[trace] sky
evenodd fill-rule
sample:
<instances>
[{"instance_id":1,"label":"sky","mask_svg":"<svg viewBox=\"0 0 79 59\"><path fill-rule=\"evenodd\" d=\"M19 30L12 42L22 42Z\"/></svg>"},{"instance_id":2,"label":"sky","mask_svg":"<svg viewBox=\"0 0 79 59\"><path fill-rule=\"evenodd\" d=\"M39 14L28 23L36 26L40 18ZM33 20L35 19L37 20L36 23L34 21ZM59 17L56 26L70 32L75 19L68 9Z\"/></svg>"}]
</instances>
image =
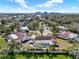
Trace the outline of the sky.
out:
<instances>
[{"instance_id":1,"label":"sky","mask_svg":"<svg viewBox=\"0 0 79 59\"><path fill-rule=\"evenodd\" d=\"M0 0L0 12L5 13L28 13L41 12L50 12L48 13L52 12L65 13L79 13L79 0Z\"/></svg>"}]
</instances>

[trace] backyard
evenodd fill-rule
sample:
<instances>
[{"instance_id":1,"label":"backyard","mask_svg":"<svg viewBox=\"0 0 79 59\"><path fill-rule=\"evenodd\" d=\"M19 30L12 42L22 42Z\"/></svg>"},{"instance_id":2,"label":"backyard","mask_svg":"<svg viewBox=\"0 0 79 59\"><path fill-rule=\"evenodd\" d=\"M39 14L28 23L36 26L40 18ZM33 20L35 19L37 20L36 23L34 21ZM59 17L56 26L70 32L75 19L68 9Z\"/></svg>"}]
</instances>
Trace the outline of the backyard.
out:
<instances>
[{"instance_id":1,"label":"backyard","mask_svg":"<svg viewBox=\"0 0 79 59\"><path fill-rule=\"evenodd\" d=\"M60 47L58 47L55 49L62 50L70 50L68 49L73 47L73 43L71 43L67 40L62 39L58 38L56 38L56 41L59 46Z\"/></svg>"},{"instance_id":2,"label":"backyard","mask_svg":"<svg viewBox=\"0 0 79 59\"><path fill-rule=\"evenodd\" d=\"M32 54L34 53L30 54L23 54L19 53L21 54L2 54L0 55L0 59L74 59L72 57L64 54L46 54L48 53L44 54ZM59 45L59 47L55 49L66 50L71 47L73 47L73 44L68 42L69 41L65 40L57 38L57 40L56 40ZM1 36L0 37L0 51L4 50L2 49L7 49L8 45L4 38ZM30 46L26 46L28 47ZM26 49L27 49L27 48L26 47ZM29 49L30 49L31 48L29 48Z\"/></svg>"}]
</instances>

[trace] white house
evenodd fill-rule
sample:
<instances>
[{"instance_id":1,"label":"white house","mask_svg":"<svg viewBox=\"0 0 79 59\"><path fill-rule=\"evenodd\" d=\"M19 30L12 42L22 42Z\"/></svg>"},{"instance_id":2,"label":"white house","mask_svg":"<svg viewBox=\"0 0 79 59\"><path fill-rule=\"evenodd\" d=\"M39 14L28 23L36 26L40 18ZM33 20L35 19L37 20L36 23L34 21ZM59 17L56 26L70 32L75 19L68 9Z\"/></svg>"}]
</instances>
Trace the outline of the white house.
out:
<instances>
[{"instance_id":1,"label":"white house","mask_svg":"<svg viewBox=\"0 0 79 59\"><path fill-rule=\"evenodd\" d=\"M70 33L68 37L68 38L73 39L77 38L78 34L72 33Z\"/></svg>"},{"instance_id":2,"label":"white house","mask_svg":"<svg viewBox=\"0 0 79 59\"><path fill-rule=\"evenodd\" d=\"M62 32L60 31L64 31L68 30L68 28L64 26L58 26L59 31Z\"/></svg>"},{"instance_id":3,"label":"white house","mask_svg":"<svg viewBox=\"0 0 79 59\"><path fill-rule=\"evenodd\" d=\"M20 31L25 32L25 31L29 31L29 28L26 26L23 27L22 28L21 26Z\"/></svg>"}]
</instances>

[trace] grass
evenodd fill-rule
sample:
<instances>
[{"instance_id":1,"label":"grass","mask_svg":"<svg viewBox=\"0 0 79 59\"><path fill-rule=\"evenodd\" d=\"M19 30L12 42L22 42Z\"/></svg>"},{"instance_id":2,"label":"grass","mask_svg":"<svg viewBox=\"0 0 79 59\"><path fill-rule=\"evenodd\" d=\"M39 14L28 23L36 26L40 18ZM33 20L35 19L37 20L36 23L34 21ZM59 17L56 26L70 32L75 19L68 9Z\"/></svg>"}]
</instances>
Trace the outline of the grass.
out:
<instances>
[{"instance_id":1,"label":"grass","mask_svg":"<svg viewBox=\"0 0 79 59\"><path fill-rule=\"evenodd\" d=\"M62 55L61 55L57 55L57 57L53 57L53 59L73 59L68 56Z\"/></svg>"},{"instance_id":2,"label":"grass","mask_svg":"<svg viewBox=\"0 0 79 59\"><path fill-rule=\"evenodd\" d=\"M7 56L6 59L74 59L71 57L66 55L58 54L56 55L52 54L54 55L50 54L12 54L14 55L11 54Z\"/></svg>"},{"instance_id":3,"label":"grass","mask_svg":"<svg viewBox=\"0 0 79 59\"><path fill-rule=\"evenodd\" d=\"M67 40L59 39L61 38L56 38L56 42L57 42L59 46L58 49L63 50L67 50L69 48L73 47L73 43L69 43Z\"/></svg>"},{"instance_id":4,"label":"grass","mask_svg":"<svg viewBox=\"0 0 79 59\"><path fill-rule=\"evenodd\" d=\"M15 55L15 59L25 59L26 57L22 55Z\"/></svg>"},{"instance_id":5,"label":"grass","mask_svg":"<svg viewBox=\"0 0 79 59\"><path fill-rule=\"evenodd\" d=\"M0 37L0 49L8 48L7 47L8 45L4 38L1 36Z\"/></svg>"}]
</instances>

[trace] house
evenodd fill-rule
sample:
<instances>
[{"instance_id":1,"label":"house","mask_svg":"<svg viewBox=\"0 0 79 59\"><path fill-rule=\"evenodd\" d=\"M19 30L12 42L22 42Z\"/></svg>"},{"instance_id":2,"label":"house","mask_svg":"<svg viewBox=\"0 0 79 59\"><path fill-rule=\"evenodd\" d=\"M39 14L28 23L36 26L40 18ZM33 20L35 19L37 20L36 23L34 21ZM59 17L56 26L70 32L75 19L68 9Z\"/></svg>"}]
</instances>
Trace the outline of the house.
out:
<instances>
[{"instance_id":1,"label":"house","mask_svg":"<svg viewBox=\"0 0 79 59\"><path fill-rule=\"evenodd\" d=\"M73 33L72 32L69 36L69 38L74 40L75 41L79 42L79 34Z\"/></svg>"},{"instance_id":2,"label":"house","mask_svg":"<svg viewBox=\"0 0 79 59\"><path fill-rule=\"evenodd\" d=\"M41 36L41 32L38 30L30 30L28 34L31 36L33 35L37 36Z\"/></svg>"},{"instance_id":3,"label":"house","mask_svg":"<svg viewBox=\"0 0 79 59\"><path fill-rule=\"evenodd\" d=\"M63 31L67 31L69 29L67 27L63 26L58 26L58 28L60 32Z\"/></svg>"},{"instance_id":4,"label":"house","mask_svg":"<svg viewBox=\"0 0 79 59\"><path fill-rule=\"evenodd\" d=\"M75 41L79 42L79 35L77 35L77 38L76 36Z\"/></svg>"},{"instance_id":5,"label":"house","mask_svg":"<svg viewBox=\"0 0 79 59\"><path fill-rule=\"evenodd\" d=\"M40 48L44 48L47 49L50 45L54 45L56 40L55 37L51 36L38 36L40 37L36 37L34 40L34 47L38 49Z\"/></svg>"},{"instance_id":6,"label":"house","mask_svg":"<svg viewBox=\"0 0 79 59\"><path fill-rule=\"evenodd\" d=\"M23 32L29 31L29 28L26 26L22 26L24 27L20 27L20 31Z\"/></svg>"},{"instance_id":7,"label":"house","mask_svg":"<svg viewBox=\"0 0 79 59\"><path fill-rule=\"evenodd\" d=\"M78 34L68 31L63 31L58 33L57 32L57 37L59 37L65 39L76 39L78 35Z\"/></svg>"},{"instance_id":8,"label":"house","mask_svg":"<svg viewBox=\"0 0 79 59\"><path fill-rule=\"evenodd\" d=\"M7 40L15 40L17 42L21 42L29 40L29 38L27 34L25 33L19 32L14 33L9 35L8 36L9 39Z\"/></svg>"},{"instance_id":9,"label":"house","mask_svg":"<svg viewBox=\"0 0 79 59\"><path fill-rule=\"evenodd\" d=\"M19 37L15 34L11 34L9 35L8 35L11 40L13 39L17 39Z\"/></svg>"},{"instance_id":10,"label":"house","mask_svg":"<svg viewBox=\"0 0 79 59\"><path fill-rule=\"evenodd\" d=\"M68 39L68 37L70 33L71 32L63 31L58 33L57 32L56 36L64 39Z\"/></svg>"},{"instance_id":11,"label":"house","mask_svg":"<svg viewBox=\"0 0 79 59\"><path fill-rule=\"evenodd\" d=\"M72 32L70 33L68 38L72 39L76 39L78 35L79 34L73 33Z\"/></svg>"},{"instance_id":12,"label":"house","mask_svg":"<svg viewBox=\"0 0 79 59\"><path fill-rule=\"evenodd\" d=\"M21 27L25 25L25 22L19 22L20 26Z\"/></svg>"}]
</instances>

